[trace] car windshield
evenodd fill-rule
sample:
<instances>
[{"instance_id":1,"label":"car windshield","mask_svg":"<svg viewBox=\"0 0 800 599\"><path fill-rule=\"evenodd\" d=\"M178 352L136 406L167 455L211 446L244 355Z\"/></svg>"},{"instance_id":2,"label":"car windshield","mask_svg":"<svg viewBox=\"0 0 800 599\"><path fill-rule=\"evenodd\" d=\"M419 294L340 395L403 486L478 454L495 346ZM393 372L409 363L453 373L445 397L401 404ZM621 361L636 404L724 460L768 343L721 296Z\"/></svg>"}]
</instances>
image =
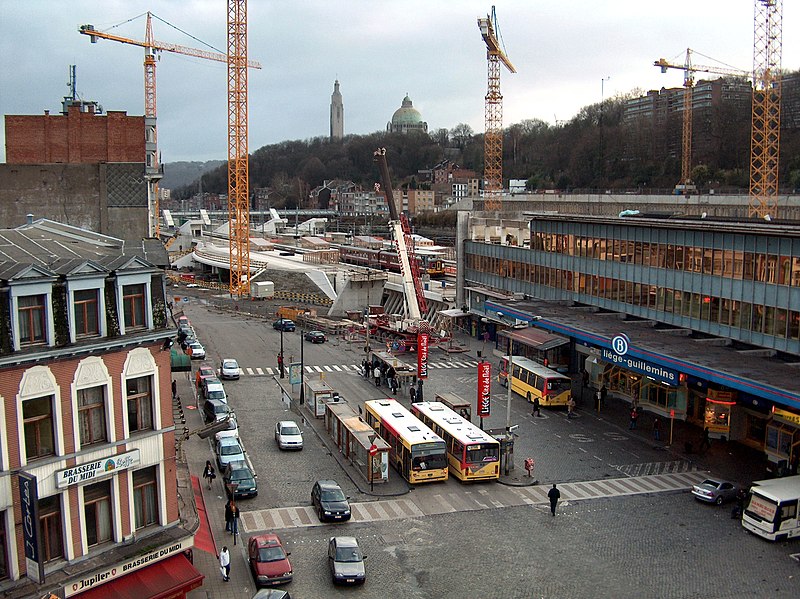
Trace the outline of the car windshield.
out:
<instances>
[{"instance_id":1,"label":"car windshield","mask_svg":"<svg viewBox=\"0 0 800 599\"><path fill-rule=\"evenodd\" d=\"M282 547L278 546L271 546L267 547L260 547L258 551L258 562L271 562L286 559L286 555Z\"/></svg>"},{"instance_id":2,"label":"car windshield","mask_svg":"<svg viewBox=\"0 0 800 599\"><path fill-rule=\"evenodd\" d=\"M706 479L699 485L707 485L716 488L720 487L721 483L710 479Z\"/></svg>"},{"instance_id":3,"label":"car windshield","mask_svg":"<svg viewBox=\"0 0 800 599\"><path fill-rule=\"evenodd\" d=\"M251 481L254 479L248 469L242 468L240 469L236 469L231 472L230 480L239 482L246 481Z\"/></svg>"},{"instance_id":4,"label":"car windshield","mask_svg":"<svg viewBox=\"0 0 800 599\"><path fill-rule=\"evenodd\" d=\"M223 363L223 368L226 369L236 369L239 367L238 366L237 362L233 361L226 361L224 362Z\"/></svg>"},{"instance_id":5,"label":"car windshield","mask_svg":"<svg viewBox=\"0 0 800 599\"><path fill-rule=\"evenodd\" d=\"M240 445L222 445L220 454L225 456L241 454L242 452Z\"/></svg>"},{"instance_id":6,"label":"car windshield","mask_svg":"<svg viewBox=\"0 0 800 599\"><path fill-rule=\"evenodd\" d=\"M226 396L224 391L219 390L221 391L209 391L207 395L209 399L215 399L224 400Z\"/></svg>"},{"instance_id":7,"label":"car windshield","mask_svg":"<svg viewBox=\"0 0 800 599\"><path fill-rule=\"evenodd\" d=\"M360 549L356 547L337 547L336 549L335 562L354 563L361 562L363 559Z\"/></svg>"},{"instance_id":8,"label":"car windshield","mask_svg":"<svg viewBox=\"0 0 800 599\"><path fill-rule=\"evenodd\" d=\"M335 488L337 489L322 489L321 495L321 499L325 501L345 501L346 499L344 494L341 489Z\"/></svg>"},{"instance_id":9,"label":"car windshield","mask_svg":"<svg viewBox=\"0 0 800 599\"><path fill-rule=\"evenodd\" d=\"M227 413L229 412L229 408L226 404L222 403L214 405L214 410L216 414L222 414Z\"/></svg>"},{"instance_id":10,"label":"car windshield","mask_svg":"<svg viewBox=\"0 0 800 599\"><path fill-rule=\"evenodd\" d=\"M281 427L281 434L289 436L297 436L301 434L299 428L296 426L292 425L290 426L285 426Z\"/></svg>"}]
</instances>

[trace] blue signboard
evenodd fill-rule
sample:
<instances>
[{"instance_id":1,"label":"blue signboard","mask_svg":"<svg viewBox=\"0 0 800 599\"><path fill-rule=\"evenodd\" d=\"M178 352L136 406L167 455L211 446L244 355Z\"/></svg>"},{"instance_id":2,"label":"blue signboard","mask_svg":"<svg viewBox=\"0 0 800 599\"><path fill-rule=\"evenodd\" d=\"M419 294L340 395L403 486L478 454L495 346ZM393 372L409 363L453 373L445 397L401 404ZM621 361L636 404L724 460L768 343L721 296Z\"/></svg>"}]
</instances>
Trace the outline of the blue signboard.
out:
<instances>
[{"instance_id":1,"label":"blue signboard","mask_svg":"<svg viewBox=\"0 0 800 599\"><path fill-rule=\"evenodd\" d=\"M626 369L661 381L673 386L677 386L679 381L679 376L678 372L627 354L623 355L618 354L612 350L603 347L602 352L602 359L607 362L620 366Z\"/></svg>"},{"instance_id":2,"label":"blue signboard","mask_svg":"<svg viewBox=\"0 0 800 599\"><path fill-rule=\"evenodd\" d=\"M26 576L38 584L44 583L44 568L41 556L38 504L38 493L37 480L35 476L24 472L19 472L18 476L19 482L20 504L22 516L23 539L26 564Z\"/></svg>"}]
</instances>

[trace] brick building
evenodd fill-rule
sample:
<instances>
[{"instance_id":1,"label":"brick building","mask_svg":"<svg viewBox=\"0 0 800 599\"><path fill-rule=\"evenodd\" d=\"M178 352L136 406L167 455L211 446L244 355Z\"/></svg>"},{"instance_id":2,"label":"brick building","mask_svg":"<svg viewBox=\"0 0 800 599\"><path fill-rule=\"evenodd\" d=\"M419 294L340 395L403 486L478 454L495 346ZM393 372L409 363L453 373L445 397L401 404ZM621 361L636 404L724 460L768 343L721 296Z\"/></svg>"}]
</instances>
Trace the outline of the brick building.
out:
<instances>
[{"instance_id":1,"label":"brick building","mask_svg":"<svg viewBox=\"0 0 800 599\"><path fill-rule=\"evenodd\" d=\"M188 471L176 459L171 383L171 352L163 349L175 331L168 317L163 270L167 264L166 252L158 239L131 243L42 219L15 229L0 230L4 251L0 266L0 395L3 407L0 417L0 593L5 597L77 596L83 599L117 596L132 586L146 587L179 599L202 583L202 578L183 553L192 547L198 518L180 509L176 480L188 480Z\"/></svg>"}]
</instances>

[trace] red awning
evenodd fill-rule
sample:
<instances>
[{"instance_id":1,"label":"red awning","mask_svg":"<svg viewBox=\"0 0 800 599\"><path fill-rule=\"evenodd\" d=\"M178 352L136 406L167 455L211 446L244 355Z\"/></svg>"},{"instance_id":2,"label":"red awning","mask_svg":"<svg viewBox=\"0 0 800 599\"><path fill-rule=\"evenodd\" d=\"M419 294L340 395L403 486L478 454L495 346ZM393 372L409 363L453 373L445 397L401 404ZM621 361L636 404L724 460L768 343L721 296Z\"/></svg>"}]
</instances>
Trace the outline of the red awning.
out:
<instances>
[{"instance_id":1,"label":"red awning","mask_svg":"<svg viewBox=\"0 0 800 599\"><path fill-rule=\"evenodd\" d=\"M217 556L215 540L212 533L200 483L197 476L192 476L191 479L199 521L199 527L195 533L194 542L194 547L215 556Z\"/></svg>"},{"instance_id":2,"label":"red awning","mask_svg":"<svg viewBox=\"0 0 800 599\"><path fill-rule=\"evenodd\" d=\"M186 593L201 586L204 577L183 554L178 554L131 573L83 593L77 596L81 599L104 599L110 597L117 599L141 599L145 597L152 599L170 599L174 597L181 597Z\"/></svg>"}]
</instances>

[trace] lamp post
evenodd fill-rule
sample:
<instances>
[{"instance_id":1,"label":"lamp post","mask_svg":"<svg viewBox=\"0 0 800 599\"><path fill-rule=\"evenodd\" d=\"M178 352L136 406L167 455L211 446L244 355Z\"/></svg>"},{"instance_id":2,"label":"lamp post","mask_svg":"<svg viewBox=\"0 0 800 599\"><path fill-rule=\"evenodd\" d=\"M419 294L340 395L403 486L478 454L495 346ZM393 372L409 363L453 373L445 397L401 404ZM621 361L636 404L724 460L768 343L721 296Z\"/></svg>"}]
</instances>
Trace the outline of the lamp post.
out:
<instances>
[{"instance_id":1,"label":"lamp post","mask_svg":"<svg viewBox=\"0 0 800 599\"><path fill-rule=\"evenodd\" d=\"M305 317L310 313L306 310L303 314L303 323L301 323L300 331L301 339L301 359L300 386L301 384L300 393L300 399L299 401L300 405L303 405L305 401L304 378L304 327Z\"/></svg>"},{"instance_id":2,"label":"lamp post","mask_svg":"<svg viewBox=\"0 0 800 599\"><path fill-rule=\"evenodd\" d=\"M509 432L511 425L511 411L512 389L513 359L511 333L509 330L508 345L509 361L507 377L507 400L506 423L506 431Z\"/></svg>"},{"instance_id":3,"label":"lamp post","mask_svg":"<svg viewBox=\"0 0 800 599\"><path fill-rule=\"evenodd\" d=\"M279 366L279 379L285 379L284 370L284 342L283 335L284 331L283 322L281 322L280 331L280 343Z\"/></svg>"}]
</instances>

